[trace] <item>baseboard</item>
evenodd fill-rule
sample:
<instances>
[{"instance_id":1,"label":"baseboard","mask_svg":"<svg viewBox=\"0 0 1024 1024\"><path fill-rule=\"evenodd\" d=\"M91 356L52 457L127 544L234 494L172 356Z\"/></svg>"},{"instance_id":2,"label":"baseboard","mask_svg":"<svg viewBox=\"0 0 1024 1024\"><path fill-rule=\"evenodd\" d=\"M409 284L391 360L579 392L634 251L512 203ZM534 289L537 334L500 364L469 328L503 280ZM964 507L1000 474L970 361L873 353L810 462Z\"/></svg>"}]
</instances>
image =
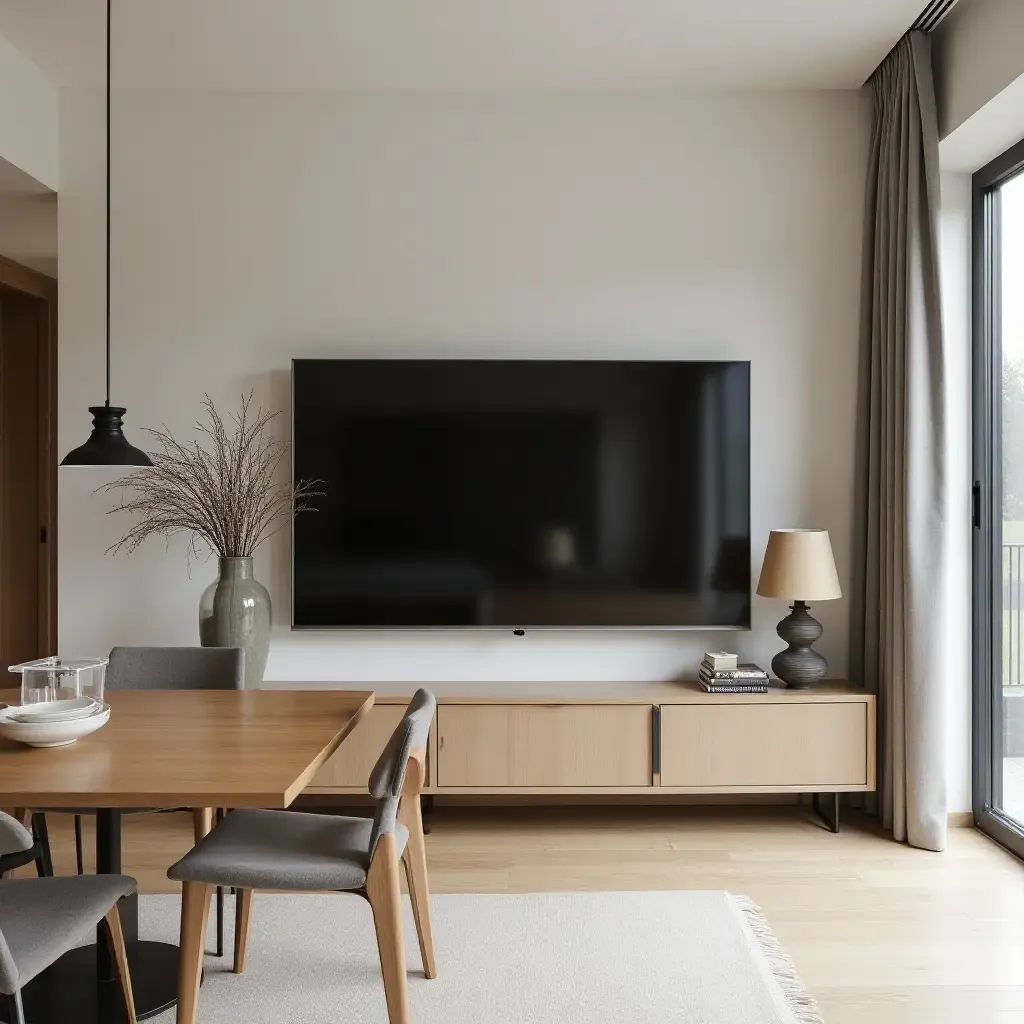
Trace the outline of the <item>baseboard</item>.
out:
<instances>
[{"instance_id":1,"label":"baseboard","mask_svg":"<svg viewBox=\"0 0 1024 1024\"><path fill-rule=\"evenodd\" d=\"M798 797L790 794L667 795L663 794L639 795L577 795L567 796L535 794L527 795L508 795L494 794L484 796L466 795L440 796L434 797L436 806L615 806L697 806L794 805L798 803Z\"/></svg>"},{"instance_id":2,"label":"baseboard","mask_svg":"<svg viewBox=\"0 0 1024 1024\"><path fill-rule=\"evenodd\" d=\"M811 797L797 794L669 795L626 796L606 795L583 796L503 795L492 794L476 796L435 796L435 806L468 807L575 806L627 806L631 805L668 806L789 806L809 804ZM367 796L348 794L322 794L306 793L296 801L296 807L341 809L373 806L373 801ZM973 828L975 824L973 811L949 812L947 819L949 828Z\"/></svg>"},{"instance_id":3,"label":"baseboard","mask_svg":"<svg viewBox=\"0 0 1024 1024\"><path fill-rule=\"evenodd\" d=\"M491 794L473 795L433 795L435 807L601 806L752 806L794 806L805 802L800 794L664 794L550 795L536 794L514 795ZM372 806L373 802L368 796L348 794L325 794L305 793L297 799L296 806L309 807L357 807Z\"/></svg>"}]
</instances>

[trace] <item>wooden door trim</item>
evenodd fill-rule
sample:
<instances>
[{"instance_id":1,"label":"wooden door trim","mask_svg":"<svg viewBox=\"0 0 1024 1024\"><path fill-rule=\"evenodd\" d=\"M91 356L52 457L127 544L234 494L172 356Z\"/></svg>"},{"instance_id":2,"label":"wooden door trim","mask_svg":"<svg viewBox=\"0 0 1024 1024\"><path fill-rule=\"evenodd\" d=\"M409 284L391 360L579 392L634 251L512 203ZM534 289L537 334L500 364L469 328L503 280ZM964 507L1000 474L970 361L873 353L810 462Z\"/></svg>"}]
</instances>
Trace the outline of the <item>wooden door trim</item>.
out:
<instances>
[{"instance_id":1,"label":"wooden door trim","mask_svg":"<svg viewBox=\"0 0 1024 1024\"><path fill-rule=\"evenodd\" d=\"M57 281L46 275L19 264L0 255L0 285L54 304L57 296Z\"/></svg>"},{"instance_id":2,"label":"wooden door trim","mask_svg":"<svg viewBox=\"0 0 1024 1024\"><path fill-rule=\"evenodd\" d=\"M39 507L40 529L46 531L46 541L38 546L39 600L39 648L44 654L56 653L57 631L57 458L56 446L57 426L57 280L0 255L0 290L12 291L40 302L38 350L39 366Z\"/></svg>"}]
</instances>

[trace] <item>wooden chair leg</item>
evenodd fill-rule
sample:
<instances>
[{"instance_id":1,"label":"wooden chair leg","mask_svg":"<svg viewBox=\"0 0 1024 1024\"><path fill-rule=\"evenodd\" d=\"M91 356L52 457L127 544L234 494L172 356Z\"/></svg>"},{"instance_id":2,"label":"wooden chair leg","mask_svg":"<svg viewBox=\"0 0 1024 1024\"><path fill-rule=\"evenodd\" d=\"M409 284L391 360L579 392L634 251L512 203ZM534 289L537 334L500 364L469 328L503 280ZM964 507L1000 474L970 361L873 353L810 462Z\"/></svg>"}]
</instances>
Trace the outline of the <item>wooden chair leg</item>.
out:
<instances>
[{"instance_id":1,"label":"wooden chair leg","mask_svg":"<svg viewBox=\"0 0 1024 1024\"><path fill-rule=\"evenodd\" d=\"M199 989L202 974L206 926L213 888L205 883L185 881L182 887L182 902L179 949L177 1024L195 1024Z\"/></svg>"},{"instance_id":2,"label":"wooden chair leg","mask_svg":"<svg viewBox=\"0 0 1024 1024\"><path fill-rule=\"evenodd\" d=\"M192 810L193 819L194 841L196 843L211 831L213 824L213 808L196 808Z\"/></svg>"},{"instance_id":3,"label":"wooden chair leg","mask_svg":"<svg viewBox=\"0 0 1024 1024\"><path fill-rule=\"evenodd\" d=\"M403 801L403 816L409 834L407 844L402 856L418 938L422 964L427 979L436 978L436 972L429 903L429 892L423 828L420 803L418 799Z\"/></svg>"},{"instance_id":4,"label":"wooden chair leg","mask_svg":"<svg viewBox=\"0 0 1024 1024\"><path fill-rule=\"evenodd\" d=\"M250 926L250 920L253 892L252 888L241 888L236 890L235 900L234 951L233 971L237 974L244 973Z\"/></svg>"},{"instance_id":5,"label":"wooden chair leg","mask_svg":"<svg viewBox=\"0 0 1024 1024\"><path fill-rule=\"evenodd\" d=\"M390 1024L410 1024L411 1018L408 999L406 969L401 918L401 900L395 839L392 832L381 837L377 844L367 876L366 892L373 914L388 1012Z\"/></svg>"},{"instance_id":6,"label":"wooden chair leg","mask_svg":"<svg viewBox=\"0 0 1024 1024\"><path fill-rule=\"evenodd\" d=\"M215 821L221 820L221 812L212 808L196 808L192 810L193 820L194 843L197 843L211 831ZM216 891L216 916L215 955L219 957L223 956L224 950L224 910L223 887L217 886Z\"/></svg>"},{"instance_id":7,"label":"wooden chair leg","mask_svg":"<svg viewBox=\"0 0 1024 1024\"><path fill-rule=\"evenodd\" d=\"M118 981L124 1002L129 1024L137 1024L136 1014L126 950L124 942L118 905L116 903L104 918Z\"/></svg>"}]
</instances>

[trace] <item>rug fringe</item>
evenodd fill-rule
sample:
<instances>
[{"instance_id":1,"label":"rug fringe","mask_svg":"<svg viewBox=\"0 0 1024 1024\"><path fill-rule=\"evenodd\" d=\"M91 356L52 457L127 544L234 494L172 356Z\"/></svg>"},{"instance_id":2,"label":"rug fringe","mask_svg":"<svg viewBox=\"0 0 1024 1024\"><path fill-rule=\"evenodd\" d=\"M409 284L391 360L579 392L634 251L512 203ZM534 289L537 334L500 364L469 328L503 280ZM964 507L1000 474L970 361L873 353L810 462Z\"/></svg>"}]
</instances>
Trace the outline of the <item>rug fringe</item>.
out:
<instances>
[{"instance_id":1,"label":"rug fringe","mask_svg":"<svg viewBox=\"0 0 1024 1024\"><path fill-rule=\"evenodd\" d=\"M816 1001L805 989L796 972L794 965L776 937L760 907L747 897L730 894L746 920L763 954L789 1005L800 1024L825 1024Z\"/></svg>"}]
</instances>

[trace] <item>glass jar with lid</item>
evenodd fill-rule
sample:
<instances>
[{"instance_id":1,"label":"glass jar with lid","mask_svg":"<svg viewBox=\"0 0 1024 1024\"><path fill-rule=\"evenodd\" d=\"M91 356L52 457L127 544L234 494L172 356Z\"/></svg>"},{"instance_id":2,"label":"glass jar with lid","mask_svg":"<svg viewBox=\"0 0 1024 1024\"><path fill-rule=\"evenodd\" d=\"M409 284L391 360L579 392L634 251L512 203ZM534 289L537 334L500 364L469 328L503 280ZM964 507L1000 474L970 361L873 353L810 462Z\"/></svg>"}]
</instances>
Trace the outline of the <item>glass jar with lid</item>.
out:
<instances>
[{"instance_id":1,"label":"glass jar with lid","mask_svg":"<svg viewBox=\"0 0 1024 1024\"><path fill-rule=\"evenodd\" d=\"M21 705L85 697L91 697L98 701L103 702L105 674L109 658L52 656L9 667L9 672L21 674Z\"/></svg>"}]
</instances>

